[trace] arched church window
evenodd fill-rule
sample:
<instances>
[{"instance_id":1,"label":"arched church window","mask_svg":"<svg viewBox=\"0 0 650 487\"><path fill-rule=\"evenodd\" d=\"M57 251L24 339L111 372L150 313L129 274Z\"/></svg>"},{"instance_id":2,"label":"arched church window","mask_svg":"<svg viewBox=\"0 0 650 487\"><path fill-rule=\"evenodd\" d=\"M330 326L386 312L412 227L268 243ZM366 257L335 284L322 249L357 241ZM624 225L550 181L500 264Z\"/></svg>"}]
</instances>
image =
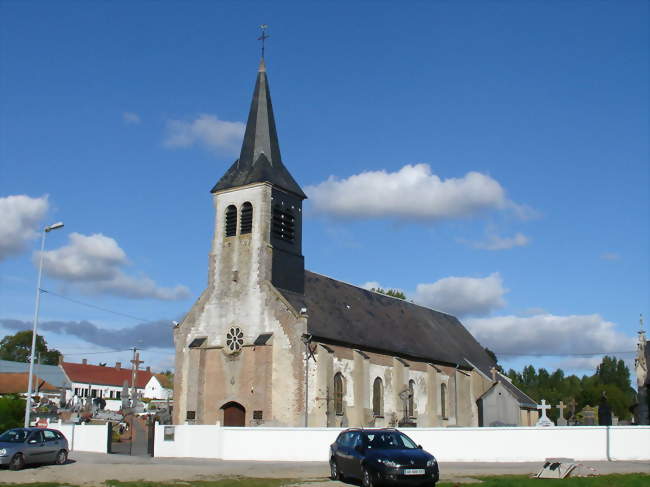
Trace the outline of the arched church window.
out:
<instances>
[{"instance_id":1,"label":"arched church window","mask_svg":"<svg viewBox=\"0 0 650 487\"><path fill-rule=\"evenodd\" d=\"M274 205L272 213L272 233L278 238L288 242L293 243L295 239L295 217L290 209L286 209L278 205Z\"/></svg>"},{"instance_id":2,"label":"arched church window","mask_svg":"<svg viewBox=\"0 0 650 487\"><path fill-rule=\"evenodd\" d=\"M253 207L250 202L246 202L241 206L240 221L240 235L251 233L252 229L253 213Z\"/></svg>"},{"instance_id":3,"label":"arched church window","mask_svg":"<svg viewBox=\"0 0 650 487\"><path fill-rule=\"evenodd\" d=\"M383 404L383 387L382 378L378 377L374 379L373 388L373 416L382 416Z\"/></svg>"},{"instance_id":4,"label":"arched church window","mask_svg":"<svg viewBox=\"0 0 650 487\"><path fill-rule=\"evenodd\" d=\"M440 391L441 413L442 418L447 418L446 403L446 391L447 387L446 384L441 384Z\"/></svg>"},{"instance_id":5,"label":"arched church window","mask_svg":"<svg viewBox=\"0 0 650 487\"><path fill-rule=\"evenodd\" d=\"M334 377L334 406L335 414L339 415L343 415L343 391L344 381L343 377L341 373L337 373Z\"/></svg>"},{"instance_id":6,"label":"arched church window","mask_svg":"<svg viewBox=\"0 0 650 487\"><path fill-rule=\"evenodd\" d=\"M237 223L237 208L233 205L229 205L226 210L225 221L225 236L228 237L236 235Z\"/></svg>"},{"instance_id":7,"label":"arched church window","mask_svg":"<svg viewBox=\"0 0 650 487\"><path fill-rule=\"evenodd\" d=\"M414 417L414 387L415 383L414 380L410 380L408 386L408 393L409 391L408 400L408 416L410 417Z\"/></svg>"}]
</instances>

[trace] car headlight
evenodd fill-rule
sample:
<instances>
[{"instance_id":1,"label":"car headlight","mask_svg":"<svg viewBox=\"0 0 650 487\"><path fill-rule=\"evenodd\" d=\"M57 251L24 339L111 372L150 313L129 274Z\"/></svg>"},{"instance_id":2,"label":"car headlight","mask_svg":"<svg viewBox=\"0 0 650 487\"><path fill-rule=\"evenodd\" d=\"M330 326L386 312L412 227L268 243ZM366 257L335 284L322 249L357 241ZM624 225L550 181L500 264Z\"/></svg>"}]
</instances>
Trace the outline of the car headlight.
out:
<instances>
[{"instance_id":1,"label":"car headlight","mask_svg":"<svg viewBox=\"0 0 650 487\"><path fill-rule=\"evenodd\" d=\"M399 468L400 466L398 463L390 460L379 459L378 461L383 464L387 467L392 468Z\"/></svg>"},{"instance_id":2,"label":"car headlight","mask_svg":"<svg viewBox=\"0 0 650 487\"><path fill-rule=\"evenodd\" d=\"M437 465L437 462L435 458L432 458L427 461L427 467L432 467Z\"/></svg>"},{"instance_id":3,"label":"car headlight","mask_svg":"<svg viewBox=\"0 0 650 487\"><path fill-rule=\"evenodd\" d=\"M3 449L0 449L0 456L6 456L7 454L7 450L5 448L1 448Z\"/></svg>"}]
</instances>

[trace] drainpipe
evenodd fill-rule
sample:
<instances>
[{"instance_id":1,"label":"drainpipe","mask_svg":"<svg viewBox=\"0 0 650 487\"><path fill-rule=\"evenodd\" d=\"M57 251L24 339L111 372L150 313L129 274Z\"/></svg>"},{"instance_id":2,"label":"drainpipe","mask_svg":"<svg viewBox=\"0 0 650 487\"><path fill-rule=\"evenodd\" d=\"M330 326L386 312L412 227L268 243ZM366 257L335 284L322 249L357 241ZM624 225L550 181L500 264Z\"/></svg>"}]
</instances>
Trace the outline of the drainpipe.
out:
<instances>
[{"instance_id":1,"label":"drainpipe","mask_svg":"<svg viewBox=\"0 0 650 487\"><path fill-rule=\"evenodd\" d=\"M459 422L458 419L458 394L457 381L457 377L459 366L459 364L457 364L454 376L455 394L455 399L454 404L456 425L457 427Z\"/></svg>"},{"instance_id":2,"label":"drainpipe","mask_svg":"<svg viewBox=\"0 0 650 487\"><path fill-rule=\"evenodd\" d=\"M610 453L610 425L606 426L606 457L607 461L612 461Z\"/></svg>"}]
</instances>

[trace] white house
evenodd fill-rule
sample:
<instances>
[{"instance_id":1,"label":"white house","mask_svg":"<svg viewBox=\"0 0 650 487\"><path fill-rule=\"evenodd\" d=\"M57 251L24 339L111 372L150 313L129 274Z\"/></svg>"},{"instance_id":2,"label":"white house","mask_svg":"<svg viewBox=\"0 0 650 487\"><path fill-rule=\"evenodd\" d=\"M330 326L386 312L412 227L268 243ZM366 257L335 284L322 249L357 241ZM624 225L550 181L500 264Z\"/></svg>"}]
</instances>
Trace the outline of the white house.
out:
<instances>
[{"instance_id":1,"label":"white house","mask_svg":"<svg viewBox=\"0 0 650 487\"><path fill-rule=\"evenodd\" d=\"M106 409L117 411L121 409L122 405L121 395L125 385L130 389L133 385L133 371L129 368L122 368L120 362L116 363L114 367L87 364L87 359L83 359L81 364L76 363L62 362L60 365L71 384L71 388L66 393L66 403L84 402L94 398L103 398L106 402ZM135 388L142 398L164 400L171 398L172 392L167 383L166 379L161 374L155 375L148 366L145 370L138 370L135 375Z\"/></svg>"}]
</instances>

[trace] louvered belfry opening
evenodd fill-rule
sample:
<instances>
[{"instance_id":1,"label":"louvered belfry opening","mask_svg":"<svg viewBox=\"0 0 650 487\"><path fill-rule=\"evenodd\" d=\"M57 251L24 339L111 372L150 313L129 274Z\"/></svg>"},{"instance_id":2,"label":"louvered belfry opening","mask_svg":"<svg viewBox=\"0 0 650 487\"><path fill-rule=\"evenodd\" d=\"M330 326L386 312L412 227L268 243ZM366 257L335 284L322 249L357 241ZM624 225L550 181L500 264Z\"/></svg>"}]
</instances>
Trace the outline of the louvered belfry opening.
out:
<instances>
[{"instance_id":1,"label":"louvered belfry opening","mask_svg":"<svg viewBox=\"0 0 650 487\"><path fill-rule=\"evenodd\" d=\"M225 237L236 236L237 224L237 209L235 205L231 205L226 208L225 225Z\"/></svg>"},{"instance_id":2,"label":"louvered belfry opening","mask_svg":"<svg viewBox=\"0 0 650 487\"><path fill-rule=\"evenodd\" d=\"M250 234L252 231L253 207L250 202L246 202L241 206L240 219L240 235L246 234Z\"/></svg>"},{"instance_id":3,"label":"louvered belfry opening","mask_svg":"<svg viewBox=\"0 0 650 487\"><path fill-rule=\"evenodd\" d=\"M293 243L295 239L295 218L290 210L282 208L278 205L273 207L273 214L272 231L275 236L287 242Z\"/></svg>"}]
</instances>

